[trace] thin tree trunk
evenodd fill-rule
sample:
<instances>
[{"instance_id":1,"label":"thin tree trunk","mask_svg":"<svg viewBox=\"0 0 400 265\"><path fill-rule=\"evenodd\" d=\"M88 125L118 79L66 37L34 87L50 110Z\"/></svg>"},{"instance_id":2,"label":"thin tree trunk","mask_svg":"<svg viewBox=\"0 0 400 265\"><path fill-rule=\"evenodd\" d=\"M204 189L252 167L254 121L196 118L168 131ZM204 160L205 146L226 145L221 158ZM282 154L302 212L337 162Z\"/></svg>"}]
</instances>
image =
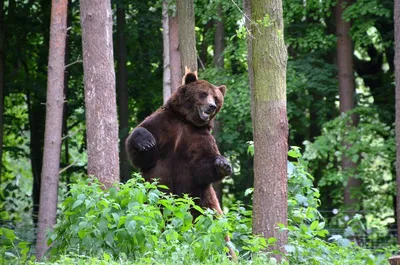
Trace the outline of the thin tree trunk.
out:
<instances>
[{"instance_id":1,"label":"thin tree trunk","mask_svg":"<svg viewBox=\"0 0 400 265\"><path fill-rule=\"evenodd\" d=\"M349 22L344 21L342 15L345 8L349 5L349 1L343 0L339 0L335 8L336 18L337 44L337 60L338 64L339 90L340 112L345 113L353 109L354 109L355 93L353 67L353 52L352 41L350 37L349 32L351 26ZM361 185L361 180L355 178L350 176L344 191L344 204L349 208L347 209L352 210L353 206L359 202L358 198L351 196L351 191ZM342 159L342 170L350 172L355 170L357 166L349 157L343 156ZM352 114L352 123L348 126L354 126L356 122L356 117ZM342 143L348 148L351 143Z\"/></svg>"},{"instance_id":2,"label":"thin tree trunk","mask_svg":"<svg viewBox=\"0 0 400 265\"><path fill-rule=\"evenodd\" d=\"M223 54L225 47L224 42L225 34L225 30L223 22L222 9L221 5L219 5L217 9L217 13L218 19L215 20L215 25L214 46L214 66L217 67L223 68L224 66L224 58Z\"/></svg>"},{"instance_id":3,"label":"thin tree trunk","mask_svg":"<svg viewBox=\"0 0 400 265\"><path fill-rule=\"evenodd\" d=\"M224 41L225 31L223 22L222 9L220 4L217 9L217 13L218 17L214 22L215 26L214 43L214 60L213 60L215 68L224 68L224 58L223 53L225 48ZM223 185L222 181L218 181L220 182L213 183L213 186L217 195L221 207L222 209L222 195ZM218 137L221 131L221 122L217 119L214 124L213 134L215 138L219 138Z\"/></svg>"},{"instance_id":4,"label":"thin tree trunk","mask_svg":"<svg viewBox=\"0 0 400 265\"><path fill-rule=\"evenodd\" d=\"M26 91L26 100L28 108L28 113L30 136L30 152L31 168L33 180L32 191L32 200L33 204L32 215L33 224L37 226L40 198L41 175L43 154L45 117L45 108L44 104L46 100L44 90L41 89L33 93L28 88ZM14 11L18 11L16 1L10 0L9 3L8 21L9 25L15 25L18 14ZM25 80L26 84L31 84L39 80L34 80L29 71L29 67L23 56L18 59L20 64L22 65L25 73ZM51 25L44 24L43 25L44 39L43 45L46 45L43 50L47 50L49 41L47 31ZM27 43L27 34L23 34L19 36L16 36L19 42L19 46L23 47L23 43ZM41 15L42 15L41 19L44 21L50 21L50 12L46 12L42 10ZM46 71L46 65L39 64L39 69L35 71ZM18 46L18 53L22 51Z\"/></svg>"},{"instance_id":5,"label":"thin tree trunk","mask_svg":"<svg viewBox=\"0 0 400 265\"><path fill-rule=\"evenodd\" d=\"M64 162L66 167L68 167L66 171L66 177L67 191L71 190L69 185L70 183L69 152L69 148L68 125L68 90L68 86L70 74L69 69L65 67L64 74L64 97L65 99L63 109L63 136L65 137L63 141L64 143ZM70 56L69 55L69 40L68 29L66 36L65 55L65 65L68 65ZM71 8L72 0L68 0L67 13L67 30L71 25L71 21L72 13Z\"/></svg>"},{"instance_id":6,"label":"thin tree trunk","mask_svg":"<svg viewBox=\"0 0 400 265\"><path fill-rule=\"evenodd\" d=\"M199 65L203 68L207 66L208 64L207 59L208 55L208 51L207 51L209 44L207 41L208 40L207 35L207 33L213 29L214 24L215 24L213 19L211 19L204 25L202 35L203 35L203 39L201 43L198 59L199 60L198 65Z\"/></svg>"},{"instance_id":7,"label":"thin tree trunk","mask_svg":"<svg viewBox=\"0 0 400 265\"><path fill-rule=\"evenodd\" d=\"M181 84L181 59L179 47L179 21L177 13L175 16L169 16L169 47L171 75L171 94L176 91Z\"/></svg>"},{"instance_id":8,"label":"thin tree trunk","mask_svg":"<svg viewBox=\"0 0 400 265\"><path fill-rule=\"evenodd\" d=\"M33 179L32 196L33 205L32 216L33 221L36 226L38 221L39 203L40 205L41 176L43 153L43 142L45 113L45 109L42 104L45 100L39 95L35 95L31 96L29 90L27 93L27 99L28 111L30 134L30 151L31 167ZM29 76L27 79L29 80Z\"/></svg>"},{"instance_id":9,"label":"thin tree trunk","mask_svg":"<svg viewBox=\"0 0 400 265\"><path fill-rule=\"evenodd\" d=\"M254 158L254 188L253 211L253 233L267 237L276 237L277 241L276 249L283 250L283 246L287 243L287 233L277 231L278 223L287 225L287 175L288 127L286 109L286 74L287 52L284 44L283 29L282 0L252 0L244 6L248 11L249 7L252 21L260 21L269 16L270 24L266 26L259 23L250 25L254 38L249 37L249 71L251 87L253 122L253 136L255 149Z\"/></svg>"},{"instance_id":10,"label":"thin tree trunk","mask_svg":"<svg viewBox=\"0 0 400 265\"><path fill-rule=\"evenodd\" d=\"M120 175L121 181L126 182L130 177L130 163L129 163L125 147L125 141L128 135L129 127L129 106L128 102L129 97L127 81L127 67L126 69L127 56L125 36L125 27L126 23L125 16L125 10L123 1L117 2L117 90L118 96L119 118L119 125L120 147L119 151L120 165Z\"/></svg>"},{"instance_id":11,"label":"thin tree trunk","mask_svg":"<svg viewBox=\"0 0 400 265\"><path fill-rule=\"evenodd\" d=\"M1 1L0 6L0 185L2 182L2 165L3 143L3 137L4 119L3 114L4 116L4 77L5 55L5 20L4 1Z\"/></svg>"},{"instance_id":12,"label":"thin tree trunk","mask_svg":"<svg viewBox=\"0 0 400 265\"><path fill-rule=\"evenodd\" d=\"M169 35L170 37L169 28L168 2L167 0L163 0L162 5L162 26L163 30L162 34L163 38L163 100L164 104L165 104L167 100L168 100L172 93L171 67L170 58L171 60L170 51L170 44Z\"/></svg>"},{"instance_id":13,"label":"thin tree trunk","mask_svg":"<svg viewBox=\"0 0 400 265\"><path fill-rule=\"evenodd\" d=\"M396 92L395 96L396 116L395 128L396 134L396 176L397 194L396 198L397 203L396 204L397 208L395 209L397 218L397 241L400 245L400 0L394 0L394 24L395 30L394 28L395 38L395 57L394 61L395 69L395 76Z\"/></svg>"},{"instance_id":14,"label":"thin tree trunk","mask_svg":"<svg viewBox=\"0 0 400 265\"><path fill-rule=\"evenodd\" d=\"M107 188L119 181L118 131L118 126L116 105L115 82L115 76L113 54L112 27L112 13L110 0L94 0L92 1L80 1L80 10L82 34L83 61L86 116L87 139L88 161L88 174L97 177Z\"/></svg>"},{"instance_id":15,"label":"thin tree trunk","mask_svg":"<svg viewBox=\"0 0 400 265\"><path fill-rule=\"evenodd\" d=\"M194 0L177 0L177 11L179 18L179 45L181 60L181 73L180 78L182 78L185 72L185 67L189 68L192 72L197 71L197 53L196 49L195 28L194 2Z\"/></svg>"},{"instance_id":16,"label":"thin tree trunk","mask_svg":"<svg viewBox=\"0 0 400 265\"><path fill-rule=\"evenodd\" d=\"M56 221L60 159L61 143L62 125L63 119L62 119L64 100L63 90L64 82L65 54L67 23L67 10L68 0L52 0L51 16L48 72L47 92L46 113L45 140L41 185L38 231L36 250L36 256L40 261L48 247L46 237L47 229L52 228Z\"/></svg>"}]
</instances>

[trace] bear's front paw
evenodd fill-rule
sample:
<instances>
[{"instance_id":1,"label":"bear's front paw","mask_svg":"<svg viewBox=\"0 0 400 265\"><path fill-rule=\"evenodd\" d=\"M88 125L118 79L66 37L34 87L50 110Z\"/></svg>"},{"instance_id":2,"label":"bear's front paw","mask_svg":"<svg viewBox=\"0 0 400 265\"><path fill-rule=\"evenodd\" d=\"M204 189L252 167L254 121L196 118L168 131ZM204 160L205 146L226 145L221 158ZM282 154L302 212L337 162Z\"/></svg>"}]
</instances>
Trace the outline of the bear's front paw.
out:
<instances>
[{"instance_id":1,"label":"bear's front paw","mask_svg":"<svg viewBox=\"0 0 400 265\"><path fill-rule=\"evenodd\" d=\"M219 175L223 177L226 176L228 176L232 174L232 169L231 165L224 156L220 156L216 158L215 163L216 168Z\"/></svg>"},{"instance_id":2,"label":"bear's front paw","mask_svg":"<svg viewBox=\"0 0 400 265\"><path fill-rule=\"evenodd\" d=\"M133 146L136 150L141 151L146 151L152 148L156 145L156 141L154 137L147 129L138 127L133 133L134 138L133 142Z\"/></svg>"}]
</instances>

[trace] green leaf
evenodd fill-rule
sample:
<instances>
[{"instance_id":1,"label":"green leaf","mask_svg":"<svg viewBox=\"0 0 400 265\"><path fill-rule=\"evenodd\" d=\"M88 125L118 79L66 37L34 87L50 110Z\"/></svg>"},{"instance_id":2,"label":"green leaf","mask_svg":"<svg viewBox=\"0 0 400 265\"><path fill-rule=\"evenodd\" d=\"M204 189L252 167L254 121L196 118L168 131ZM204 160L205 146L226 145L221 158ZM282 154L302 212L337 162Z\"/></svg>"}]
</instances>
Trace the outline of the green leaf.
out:
<instances>
[{"instance_id":1,"label":"green leaf","mask_svg":"<svg viewBox=\"0 0 400 265\"><path fill-rule=\"evenodd\" d=\"M2 232L2 233L6 238L12 242L17 238L13 230L12 230L5 228L1 228Z\"/></svg>"},{"instance_id":2,"label":"green leaf","mask_svg":"<svg viewBox=\"0 0 400 265\"><path fill-rule=\"evenodd\" d=\"M202 214L204 214L204 210L200 207L197 205L193 205L194 210L195 209Z\"/></svg>"},{"instance_id":3,"label":"green leaf","mask_svg":"<svg viewBox=\"0 0 400 265\"><path fill-rule=\"evenodd\" d=\"M317 228L319 224L320 223L316 220L315 222L314 220L310 226L310 229L313 231L315 231Z\"/></svg>"},{"instance_id":4,"label":"green leaf","mask_svg":"<svg viewBox=\"0 0 400 265\"><path fill-rule=\"evenodd\" d=\"M289 150L288 155L288 156L293 158L297 158L301 157L301 156L300 152L292 149L293 150Z\"/></svg>"},{"instance_id":5,"label":"green leaf","mask_svg":"<svg viewBox=\"0 0 400 265\"><path fill-rule=\"evenodd\" d=\"M277 242L277 239L275 237L272 237L268 238L268 242L267 240L268 244L271 244L269 245L273 244Z\"/></svg>"},{"instance_id":6,"label":"green leaf","mask_svg":"<svg viewBox=\"0 0 400 265\"><path fill-rule=\"evenodd\" d=\"M74 209L83 203L83 200L79 200L79 199L75 201L72 207L72 209Z\"/></svg>"},{"instance_id":7,"label":"green leaf","mask_svg":"<svg viewBox=\"0 0 400 265\"><path fill-rule=\"evenodd\" d=\"M17 256L11 252L5 252L4 254L9 257L16 258L17 258Z\"/></svg>"},{"instance_id":8,"label":"green leaf","mask_svg":"<svg viewBox=\"0 0 400 265\"><path fill-rule=\"evenodd\" d=\"M110 262L111 261L111 257L107 252L103 252L103 258L106 262Z\"/></svg>"},{"instance_id":9,"label":"green leaf","mask_svg":"<svg viewBox=\"0 0 400 265\"><path fill-rule=\"evenodd\" d=\"M120 218L118 223L117 228L119 228L123 225L124 225L126 220L126 216L121 216L121 218Z\"/></svg>"},{"instance_id":10,"label":"green leaf","mask_svg":"<svg viewBox=\"0 0 400 265\"><path fill-rule=\"evenodd\" d=\"M79 232L78 230L78 235L80 239L83 239L87 233L85 230L80 230Z\"/></svg>"},{"instance_id":11,"label":"green leaf","mask_svg":"<svg viewBox=\"0 0 400 265\"><path fill-rule=\"evenodd\" d=\"M251 194L253 194L254 190L254 188L248 188L247 190L246 188L244 195L247 196Z\"/></svg>"}]
</instances>

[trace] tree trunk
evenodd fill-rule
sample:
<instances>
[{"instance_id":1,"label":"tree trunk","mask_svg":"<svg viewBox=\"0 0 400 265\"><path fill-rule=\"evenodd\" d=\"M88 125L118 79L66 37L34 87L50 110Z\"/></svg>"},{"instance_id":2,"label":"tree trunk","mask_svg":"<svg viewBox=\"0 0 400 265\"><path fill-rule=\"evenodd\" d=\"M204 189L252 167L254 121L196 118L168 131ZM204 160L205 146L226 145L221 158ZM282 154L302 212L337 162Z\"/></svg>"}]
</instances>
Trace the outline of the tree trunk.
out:
<instances>
[{"instance_id":1,"label":"tree trunk","mask_svg":"<svg viewBox=\"0 0 400 265\"><path fill-rule=\"evenodd\" d=\"M176 91L181 84L181 59L179 47L179 21L177 13L175 16L169 16L169 46L171 77L171 94Z\"/></svg>"},{"instance_id":2,"label":"tree trunk","mask_svg":"<svg viewBox=\"0 0 400 265\"><path fill-rule=\"evenodd\" d=\"M395 57L394 61L395 69L395 82L396 88L395 97L396 119L395 125L396 139L396 179L397 191L396 202L397 209L395 209L396 214L397 218L397 241L400 245L400 0L394 0L394 18L395 50Z\"/></svg>"},{"instance_id":3,"label":"tree trunk","mask_svg":"<svg viewBox=\"0 0 400 265\"><path fill-rule=\"evenodd\" d=\"M248 59L252 103L253 136L255 149L254 158L254 188L253 211L253 232L266 238L273 237L277 238L277 244L274 249L283 250L283 246L287 243L287 233L278 231L277 227L278 223L287 225L287 156L288 146L287 142L288 132L288 127L286 109L286 75L287 53L284 43L283 31L282 0L251 0L244 5L252 21L262 21L267 15L270 24L266 25L259 23L250 25L253 36L248 38L249 48Z\"/></svg>"},{"instance_id":4,"label":"tree trunk","mask_svg":"<svg viewBox=\"0 0 400 265\"><path fill-rule=\"evenodd\" d=\"M63 91L64 83L65 53L67 24L67 10L68 0L52 0L51 16L48 72L45 135L45 141L41 182L40 204L39 213L38 232L36 248L36 256L40 261L48 247L47 246L46 234L47 230L52 228L56 221L60 158L61 145L62 125L63 119L62 119L64 99Z\"/></svg>"},{"instance_id":5,"label":"tree trunk","mask_svg":"<svg viewBox=\"0 0 400 265\"><path fill-rule=\"evenodd\" d=\"M223 53L225 48L224 44L224 40L225 32L223 21L222 10L221 5L219 5L217 11L218 18L214 22L215 26L214 43L214 60L213 60L215 68L224 68L224 58ZM218 181L220 182L213 183L213 186L217 195L221 207L222 209L222 195L223 185L222 181ZM213 132L214 137L217 138L221 131L221 123L219 120L215 120Z\"/></svg>"},{"instance_id":6,"label":"tree trunk","mask_svg":"<svg viewBox=\"0 0 400 265\"><path fill-rule=\"evenodd\" d=\"M219 5L217 9L217 13L218 19L215 20L215 25L214 46L214 66L217 67L223 68L224 66L224 58L223 53L225 48L224 44L225 30L223 22L222 9L221 5Z\"/></svg>"},{"instance_id":7,"label":"tree trunk","mask_svg":"<svg viewBox=\"0 0 400 265\"><path fill-rule=\"evenodd\" d=\"M200 46L200 51L197 53L199 54L198 59L198 64L203 70L208 64L207 59L208 55L208 51L207 51L209 44L207 41L208 40L207 35L207 33L213 29L214 24L215 24L213 19L210 19L204 26L202 30L203 39Z\"/></svg>"},{"instance_id":8,"label":"tree trunk","mask_svg":"<svg viewBox=\"0 0 400 265\"><path fill-rule=\"evenodd\" d=\"M69 69L65 67L64 74L64 89L63 93L65 99L63 109L63 137L65 137L63 141L64 145L64 164L66 168L67 166L66 173L66 177L65 181L67 185L67 191L71 190L70 189L70 171L69 164L70 166L69 153L69 148L68 125L68 88L70 73ZM72 12L71 8L72 0L68 0L67 9L67 31L65 43L65 65L68 65L70 59L69 52L69 46L70 46L69 42L68 29L71 25Z\"/></svg>"},{"instance_id":9,"label":"tree trunk","mask_svg":"<svg viewBox=\"0 0 400 265\"><path fill-rule=\"evenodd\" d=\"M400 256L394 256L390 258L389 259L389 264L392 265L400 265Z\"/></svg>"},{"instance_id":10,"label":"tree trunk","mask_svg":"<svg viewBox=\"0 0 400 265\"><path fill-rule=\"evenodd\" d=\"M37 225L40 200L41 181L41 177L43 154L45 123L46 110L45 105L46 99L45 84L39 89L26 89L28 112L30 135L30 151L31 165L33 180L32 195L33 205L32 216L34 224ZM38 67L34 71L40 73L32 75L29 70L29 66L24 56L19 58L19 63L23 66L25 73L25 80L26 84L43 84L39 76L43 74L47 74L48 46L49 45L50 13L51 5L47 3L41 7L40 18L42 22L40 26L43 36L43 43L42 48L38 51L42 61L38 62ZM9 7L10 25L15 25L19 10L15 1L11 0L9 2ZM28 37L26 33L21 36L17 36L21 46L28 41ZM20 52L23 51L18 48L16 49Z\"/></svg>"},{"instance_id":11,"label":"tree trunk","mask_svg":"<svg viewBox=\"0 0 400 265\"><path fill-rule=\"evenodd\" d=\"M353 109L355 104L354 101L355 97L354 76L352 66L353 68L353 52L352 41L349 35L350 26L350 22L345 22L342 16L344 10L349 3L349 1L343 0L339 0L335 8L336 18L337 46L337 58L338 66L339 90L340 112L345 113ZM351 197L351 191L361 185L361 180L355 178L350 176L344 191L344 203L348 210L352 210L353 206L359 202L358 197ZM357 166L349 157L343 156L342 159L342 170L345 171L350 172L355 170ZM354 114L352 117L352 123L348 126L354 126L356 122L356 118ZM349 147L351 143L342 143L347 147Z\"/></svg>"},{"instance_id":12,"label":"tree trunk","mask_svg":"<svg viewBox=\"0 0 400 265\"><path fill-rule=\"evenodd\" d=\"M167 0L163 0L162 5L162 26L163 30L162 34L163 38L163 103L165 104L171 95L172 94L171 65L170 61L171 57L170 55L169 24L168 6L168 2Z\"/></svg>"},{"instance_id":13,"label":"tree trunk","mask_svg":"<svg viewBox=\"0 0 400 265\"><path fill-rule=\"evenodd\" d=\"M223 185L222 180L212 184L213 187L216 193L220 206L221 210L223 208L222 193L223 189ZM213 134L214 138L217 138L221 131L221 122L217 120L216 119L214 123Z\"/></svg>"},{"instance_id":14,"label":"tree trunk","mask_svg":"<svg viewBox=\"0 0 400 265\"><path fill-rule=\"evenodd\" d=\"M119 118L119 127L120 147L119 151L120 165L120 175L121 181L126 182L130 177L130 163L129 163L125 147L125 141L128 135L129 131L129 106L128 102L129 97L127 81L127 67L126 69L127 56L125 36L125 27L126 23L125 16L125 10L123 1L119 1L117 4L117 90L118 96Z\"/></svg>"},{"instance_id":15,"label":"tree trunk","mask_svg":"<svg viewBox=\"0 0 400 265\"><path fill-rule=\"evenodd\" d=\"M31 96L29 90L27 93L28 116L29 118L30 140L30 155L32 175L33 179L32 194L33 207L32 214L33 223L36 225L38 220L38 216L40 199L41 171L42 169L43 149L44 131L45 109L42 103L46 100L42 99L41 94Z\"/></svg>"},{"instance_id":16,"label":"tree trunk","mask_svg":"<svg viewBox=\"0 0 400 265\"><path fill-rule=\"evenodd\" d=\"M112 27L112 13L110 0L95 0L91 1L80 1L80 10L82 35L83 62L86 117L88 162L88 174L97 177L107 188L119 181L118 131L115 86L115 78L113 54Z\"/></svg>"},{"instance_id":17,"label":"tree trunk","mask_svg":"<svg viewBox=\"0 0 400 265\"><path fill-rule=\"evenodd\" d=\"M182 78L185 72L185 67L189 68L192 72L197 71L197 53L196 49L195 28L194 4L194 0L177 0L177 11L179 18L179 47L181 59L181 73L180 78Z\"/></svg>"},{"instance_id":18,"label":"tree trunk","mask_svg":"<svg viewBox=\"0 0 400 265\"><path fill-rule=\"evenodd\" d=\"M4 77L5 55L5 20L4 1L1 1L0 6L0 185L2 182L2 169L3 165L2 165L3 143L3 137L4 119L3 114L4 116Z\"/></svg>"}]
</instances>

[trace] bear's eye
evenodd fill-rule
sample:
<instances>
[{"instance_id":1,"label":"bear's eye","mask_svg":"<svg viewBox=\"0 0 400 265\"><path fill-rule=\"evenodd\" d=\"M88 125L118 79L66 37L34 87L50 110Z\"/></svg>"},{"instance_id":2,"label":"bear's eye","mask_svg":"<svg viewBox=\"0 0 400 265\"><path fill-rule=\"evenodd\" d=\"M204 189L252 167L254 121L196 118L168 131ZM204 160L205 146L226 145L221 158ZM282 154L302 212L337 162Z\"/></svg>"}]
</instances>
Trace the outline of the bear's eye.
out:
<instances>
[{"instance_id":1,"label":"bear's eye","mask_svg":"<svg viewBox=\"0 0 400 265\"><path fill-rule=\"evenodd\" d=\"M200 95L201 98L206 98L208 95L208 93L206 92L201 92Z\"/></svg>"},{"instance_id":2,"label":"bear's eye","mask_svg":"<svg viewBox=\"0 0 400 265\"><path fill-rule=\"evenodd\" d=\"M218 97L214 97L215 102L218 103L219 101Z\"/></svg>"}]
</instances>

